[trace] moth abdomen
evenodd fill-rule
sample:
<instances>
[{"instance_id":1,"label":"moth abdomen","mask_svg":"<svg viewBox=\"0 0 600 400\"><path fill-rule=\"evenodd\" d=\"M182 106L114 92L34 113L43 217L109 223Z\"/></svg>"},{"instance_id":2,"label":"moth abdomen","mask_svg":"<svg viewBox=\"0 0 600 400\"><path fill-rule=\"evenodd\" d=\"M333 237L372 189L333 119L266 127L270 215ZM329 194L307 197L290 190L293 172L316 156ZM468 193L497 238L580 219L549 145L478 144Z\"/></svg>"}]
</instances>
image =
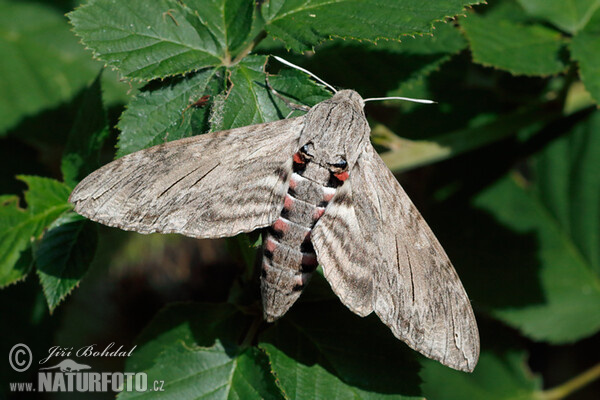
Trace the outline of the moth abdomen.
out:
<instances>
[{"instance_id":1,"label":"moth abdomen","mask_svg":"<svg viewBox=\"0 0 600 400\"><path fill-rule=\"evenodd\" d=\"M306 149L306 154L299 152L293 156L293 172L290 177L288 190L284 198L280 216L266 232L263 248L263 261L261 275L261 287L265 320L272 321L284 314L295 302L318 266L318 260L310 238L311 231L324 213L328 203L334 197L335 189L326 186L331 174L329 170L310 160L310 155Z\"/></svg>"}]
</instances>

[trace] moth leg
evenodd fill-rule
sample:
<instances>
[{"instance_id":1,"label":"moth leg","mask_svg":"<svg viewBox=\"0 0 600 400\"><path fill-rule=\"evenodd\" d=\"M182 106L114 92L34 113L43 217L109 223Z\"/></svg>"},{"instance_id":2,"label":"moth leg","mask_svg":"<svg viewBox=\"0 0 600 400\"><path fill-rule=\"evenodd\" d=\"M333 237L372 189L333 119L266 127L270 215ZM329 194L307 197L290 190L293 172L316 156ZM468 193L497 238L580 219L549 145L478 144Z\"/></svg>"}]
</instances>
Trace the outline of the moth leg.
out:
<instances>
[{"instance_id":1,"label":"moth leg","mask_svg":"<svg viewBox=\"0 0 600 400\"><path fill-rule=\"evenodd\" d=\"M298 110L306 112L310 111L310 107L303 105L301 105L294 103L287 99L275 90L271 85L269 81L269 74L266 74L266 82L267 86L271 92L284 102L292 111L286 118L286 119L290 116L293 111Z\"/></svg>"}]
</instances>

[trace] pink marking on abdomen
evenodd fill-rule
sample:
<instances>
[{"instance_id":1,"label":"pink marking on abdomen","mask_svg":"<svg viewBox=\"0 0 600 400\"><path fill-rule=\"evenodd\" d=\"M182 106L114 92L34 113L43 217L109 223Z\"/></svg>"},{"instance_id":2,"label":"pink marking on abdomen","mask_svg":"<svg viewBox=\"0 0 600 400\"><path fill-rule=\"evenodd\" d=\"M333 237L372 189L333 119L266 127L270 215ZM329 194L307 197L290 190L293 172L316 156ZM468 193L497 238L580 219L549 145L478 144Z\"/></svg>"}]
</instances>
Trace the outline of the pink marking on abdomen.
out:
<instances>
[{"instance_id":1,"label":"pink marking on abdomen","mask_svg":"<svg viewBox=\"0 0 600 400\"><path fill-rule=\"evenodd\" d=\"M273 239L269 237L266 242L265 245L266 250L272 253L274 252L278 244L278 243L273 240Z\"/></svg>"},{"instance_id":2,"label":"pink marking on abdomen","mask_svg":"<svg viewBox=\"0 0 600 400\"><path fill-rule=\"evenodd\" d=\"M281 218L278 218L273 225L273 229L278 232L282 233L286 233L289 229L289 225Z\"/></svg>"},{"instance_id":3,"label":"pink marking on abdomen","mask_svg":"<svg viewBox=\"0 0 600 400\"><path fill-rule=\"evenodd\" d=\"M325 208L321 207L316 207L316 208L313 214L313 221L318 221L321 217L323 214L325 210Z\"/></svg>"},{"instance_id":4,"label":"pink marking on abdomen","mask_svg":"<svg viewBox=\"0 0 600 400\"><path fill-rule=\"evenodd\" d=\"M292 208L294 200L292 197L287 194L286 194L284 202L284 209L287 209L285 210L290 211Z\"/></svg>"},{"instance_id":5,"label":"pink marking on abdomen","mask_svg":"<svg viewBox=\"0 0 600 400\"><path fill-rule=\"evenodd\" d=\"M297 185L297 183L292 174L292 178L291 176L289 183L289 188L293 190L295 190Z\"/></svg>"},{"instance_id":6,"label":"pink marking on abdomen","mask_svg":"<svg viewBox=\"0 0 600 400\"><path fill-rule=\"evenodd\" d=\"M331 200L335 194L336 190L332 188L326 187L324 187L323 190L323 201L327 202L331 201Z\"/></svg>"}]
</instances>

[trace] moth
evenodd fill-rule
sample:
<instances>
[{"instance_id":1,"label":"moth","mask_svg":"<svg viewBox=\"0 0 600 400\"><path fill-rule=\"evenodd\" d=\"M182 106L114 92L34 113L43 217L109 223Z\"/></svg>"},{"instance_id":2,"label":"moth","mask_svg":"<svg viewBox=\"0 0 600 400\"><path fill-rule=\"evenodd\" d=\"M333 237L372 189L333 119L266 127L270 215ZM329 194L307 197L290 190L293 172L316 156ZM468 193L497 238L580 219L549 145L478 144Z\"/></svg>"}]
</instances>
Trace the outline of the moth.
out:
<instances>
[{"instance_id":1,"label":"moth","mask_svg":"<svg viewBox=\"0 0 600 400\"><path fill-rule=\"evenodd\" d=\"M89 174L72 192L70 199L78 213L100 223L142 233L177 233L196 238L227 237L264 228L261 289L264 318L271 322L283 316L299 297L318 265L322 266L324 275L341 302L358 315L365 316L374 312L391 330L394 335L419 352L452 368L471 372L476 365L479 353L479 334L469 299L446 253L403 189L370 143L370 130L364 111L365 100L354 90L337 90L327 84L336 94L315 106L303 116L191 137L162 144L124 156Z\"/></svg>"}]
</instances>

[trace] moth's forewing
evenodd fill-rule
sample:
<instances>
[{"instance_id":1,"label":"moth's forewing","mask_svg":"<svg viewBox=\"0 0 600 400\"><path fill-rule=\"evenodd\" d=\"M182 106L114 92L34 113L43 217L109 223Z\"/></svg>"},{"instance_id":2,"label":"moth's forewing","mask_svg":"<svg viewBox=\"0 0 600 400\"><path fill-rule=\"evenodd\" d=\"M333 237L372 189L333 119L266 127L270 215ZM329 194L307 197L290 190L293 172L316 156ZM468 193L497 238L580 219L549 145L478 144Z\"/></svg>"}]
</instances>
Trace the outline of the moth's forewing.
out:
<instances>
[{"instance_id":1,"label":"moth's forewing","mask_svg":"<svg viewBox=\"0 0 600 400\"><path fill-rule=\"evenodd\" d=\"M142 233L177 233L198 238L212 238L230 236L268 226L279 216L291 168L291 158L296 149L303 121L302 117L201 135L166 143L127 155L104 166L86 177L72 192L70 199L78 213L100 223Z\"/></svg>"}]
</instances>

